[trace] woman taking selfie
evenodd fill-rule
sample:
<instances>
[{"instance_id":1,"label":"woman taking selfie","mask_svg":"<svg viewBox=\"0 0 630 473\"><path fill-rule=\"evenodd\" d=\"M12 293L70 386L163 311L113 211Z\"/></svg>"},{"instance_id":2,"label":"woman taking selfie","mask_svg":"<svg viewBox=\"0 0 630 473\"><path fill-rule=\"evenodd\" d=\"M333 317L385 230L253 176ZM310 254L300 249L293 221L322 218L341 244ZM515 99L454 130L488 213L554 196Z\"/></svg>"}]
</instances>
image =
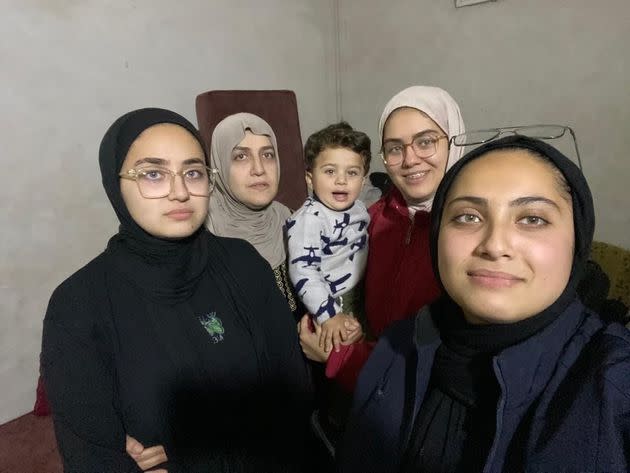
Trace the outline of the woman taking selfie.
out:
<instances>
[{"instance_id":1,"label":"woman taking selfie","mask_svg":"<svg viewBox=\"0 0 630 473\"><path fill-rule=\"evenodd\" d=\"M630 334L622 325L608 324L582 305L576 293L590 250L595 225L592 196L582 172L554 147L535 139L515 136L490 142L470 152L448 172L440 184L432 206L431 252L436 276L447 294L423 309L415 318L396 324L381 339L359 377L341 460L342 472L451 472L564 471L627 472L630 465Z\"/></svg>"}]
</instances>

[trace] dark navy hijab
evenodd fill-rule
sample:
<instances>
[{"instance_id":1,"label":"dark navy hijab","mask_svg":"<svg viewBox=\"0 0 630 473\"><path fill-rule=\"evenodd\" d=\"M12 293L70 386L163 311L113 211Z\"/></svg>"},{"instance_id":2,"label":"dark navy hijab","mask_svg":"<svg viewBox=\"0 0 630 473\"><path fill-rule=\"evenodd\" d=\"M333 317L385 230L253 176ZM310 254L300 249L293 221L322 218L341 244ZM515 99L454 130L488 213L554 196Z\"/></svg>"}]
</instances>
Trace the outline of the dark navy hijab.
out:
<instances>
[{"instance_id":1,"label":"dark navy hijab","mask_svg":"<svg viewBox=\"0 0 630 473\"><path fill-rule=\"evenodd\" d=\"M119 174L130 147L143 131L155 125L167 123L181 126L197 139L203 151L207 163L207 158L203 142L196 128L182 116L174 112L158 108L144 108L127 113L116 120L109 128L102 140L99 152L99 161L104 189L120 222L119 232L110 239L106 252L109 256L114 269L123 274L126 278L156 301L171 304L183 301L192 294L209 261L209 236L203 224L197 231L187 238L172 240L156 237L143 230L130 215L121 194Z\"/></svg>"},{"instance_id":2,"label":"dark navy hijab","mask_svg":"<svg viewBox=\"0 0 630 473\"><path fill-rule=\"evenodd\" d=\"M484 350L494 350L513 344L528 337L553 321L577 296L576 289L585 272L593 238L595 225L594 207L591 191L581 170L567 157L548 143L524 136L515 135L486 143L469 152L446 173L436 192L431 215L430 250L434 272L439 283L442 284L438 266L438 240L442 216L448 193L461 171L473 161L492 151L511 149L527 150L547 161L561 173L566 180L572 201L575 243L572 269L566 288L554 303L540 313L518 322L510 324L494 324L479 326L472 326L464 321L460 310L448 296L443 297L438 306L441 313L437 320L443 317L439 324L443 335L452 336L460 343Z\"/></svg>"}]
</instances>

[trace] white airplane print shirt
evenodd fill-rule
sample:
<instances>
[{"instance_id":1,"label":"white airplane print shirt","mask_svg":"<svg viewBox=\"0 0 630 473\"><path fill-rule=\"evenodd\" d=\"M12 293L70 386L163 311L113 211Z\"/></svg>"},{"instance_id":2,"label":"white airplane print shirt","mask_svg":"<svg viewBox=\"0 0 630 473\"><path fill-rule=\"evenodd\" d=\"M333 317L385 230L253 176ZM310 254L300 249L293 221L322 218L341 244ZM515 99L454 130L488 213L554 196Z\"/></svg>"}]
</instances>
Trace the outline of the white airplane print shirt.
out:
<instances>
[{"instance_id":1,"label":"white airplane print shirt","mask_svg":"<svg viewBox=\"0 0 630 473\"><path fill-rule=\"evenodd\" d=\"M363 202L358 200L348 209L341 211L332 210L314 198L310 196L303 205L287 221L286 226L288 246L288 265L289 275L298 295L317 323L321 324L341 311L341 305L335 300L350 291L361 280L367 263L369 214Z\"/></svg>"}]
</instances>

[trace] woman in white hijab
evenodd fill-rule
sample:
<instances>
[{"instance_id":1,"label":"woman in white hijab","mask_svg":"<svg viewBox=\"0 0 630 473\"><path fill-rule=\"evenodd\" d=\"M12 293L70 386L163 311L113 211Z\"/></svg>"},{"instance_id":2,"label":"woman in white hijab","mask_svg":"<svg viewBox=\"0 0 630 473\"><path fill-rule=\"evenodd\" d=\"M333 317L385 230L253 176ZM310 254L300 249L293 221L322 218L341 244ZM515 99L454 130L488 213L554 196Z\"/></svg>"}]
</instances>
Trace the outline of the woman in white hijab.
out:
<instances>
[{"instance_id":1,"label":"woman in white hijab","mask_svg":"<svg viewBox=\"0 0 630 473\"><path fill-rule=\"evenodd\" d=\"M298 309L286 268L286 256L283 238L283 225L292 212L285 205L273 200L277 195L280 176L280 168L275 134L269 124L258 116L248 113L239 113L227 117L220 122L213 131L211 142L211 166L218 170L215 190L210 199L209 213L207 223L208 229L217 236L239 238L250 242L268 262L274 271L278 286L285 297L294 316Z\"/></svg>"},{"instance_id":2,"label":"woman in white hijab","mask_svg":"<svg viewBox=\"0 0 630 473\"><path fill-rule=\"evenodd\" d=\"M465 131L459 107L453 98L443 89L426 86L412 86L398 93L386 105L379 122L379 131L381 142L381 154L387 172L393 184L392 189L368 209L372 220L368 229L370 246L365 279L365 308L368 339L346 346L341 346L339 352L324 353L316 344L316 337L303 322L300 327L302 348L309 358L326 363L326 374L352 393L359 372L374 347L374 342L391 323L412 316L422 307L436 299L441 290L433 274L429 250L430 210L436 190L445 173L462 155L462 147L449 146L450 138Z\"/></svg>"}]
</instances>

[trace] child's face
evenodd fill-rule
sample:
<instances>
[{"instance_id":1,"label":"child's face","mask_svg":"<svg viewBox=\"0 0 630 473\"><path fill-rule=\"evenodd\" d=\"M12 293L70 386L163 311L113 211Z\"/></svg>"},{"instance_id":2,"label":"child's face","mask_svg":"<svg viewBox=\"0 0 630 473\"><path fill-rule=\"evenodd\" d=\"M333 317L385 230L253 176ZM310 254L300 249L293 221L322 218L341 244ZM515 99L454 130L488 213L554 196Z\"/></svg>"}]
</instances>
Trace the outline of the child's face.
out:
<instances>
[{"instance_id":1,"label":"child's face","mask_svg":"<svg viewBox=\"0 0 630 473\"><path fill-rule=\"evenodd\" d=\"M365 177L363 158L358 154L347 148L326 148L316 158L312 170L306 173L307 182L319 199L328 207L334 210L344 210L350 207L358 197L363 185Z\"/></svg>"}]
</instances>

